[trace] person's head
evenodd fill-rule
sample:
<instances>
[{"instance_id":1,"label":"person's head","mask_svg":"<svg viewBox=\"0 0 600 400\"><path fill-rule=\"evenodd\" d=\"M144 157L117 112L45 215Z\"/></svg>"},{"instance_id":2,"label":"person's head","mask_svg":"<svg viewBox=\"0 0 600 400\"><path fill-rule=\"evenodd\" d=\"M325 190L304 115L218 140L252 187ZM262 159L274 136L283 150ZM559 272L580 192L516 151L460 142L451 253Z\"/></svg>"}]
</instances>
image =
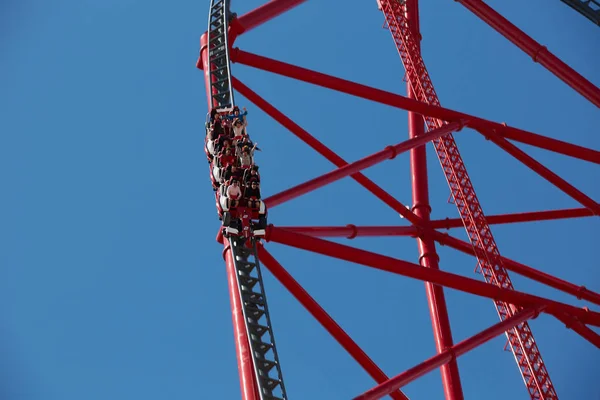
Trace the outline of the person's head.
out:
<instances>
[{"instance_id":1,"label":"person's head","mask_svg":"<svg viewBox=\"0 0 600 400\"><path fill-rule=\"evenodd\" d=\"M225 153L226 155L230 155L231 151L232 150L228 147L225 148Z\"/></svg>"},{"instance_id":2,"label":"person's head","mask_svg":"<svg viewBox=\"0 0 600 400\"><path fill-rule=\"evenodd\" d=\"M214 118L215 120L219 120L221 116L218 112L215 112Z\"/></svg>"},{"instance_id":3,"label":"person's head","mask_svg":"<svg viewBox=\"0 0 600 400\"><path fill-rule=\"evenodd\" d=\"M234 115L238 115L240 112L238 105L237 107L236 105L233 109L233 111Z\"/></svg>"},{"instance_id":4,"label":"person's head","mask_svg":"<svg viewBox=\"0 0 600 400\"><path fill-rule=\"evenodd\" d=\"M243 125L242 121L241 120L236 118L233 123L234 126L239 127Z\"/></svg>"},{"instance_id":5,"label":"person's head","mask_svg":"<svg viewBox=\"0 0 600 400\"><path fill-rule=\"evenodd\" d=\"M231 185L235 187L239 185L239 184L238 180L234 179L232 179L231 184Z\"/></svg>"},{"instance_id":6,"label":"person's head","mask_svg":"<svg viewBox=\"0 0 600 400\"><path fill-rule=\"evenodd\" d=\"M256 181L252 181L251 184L251 188L253 189L257 189L258 187L258 182Z\"/></svg>"}]
</instances>

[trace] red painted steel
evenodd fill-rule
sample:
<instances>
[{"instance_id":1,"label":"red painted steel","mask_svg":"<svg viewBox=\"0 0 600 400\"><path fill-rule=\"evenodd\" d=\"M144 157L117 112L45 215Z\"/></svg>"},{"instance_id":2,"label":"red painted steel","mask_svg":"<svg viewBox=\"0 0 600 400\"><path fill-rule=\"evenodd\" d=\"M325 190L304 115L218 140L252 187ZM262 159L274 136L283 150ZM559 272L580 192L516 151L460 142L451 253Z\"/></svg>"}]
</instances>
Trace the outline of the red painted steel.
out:
<instances>
[{"instance_id":1,"label":"red painted steel","mask_svg":"<svg viewBox=\"0 0 600 400\"><path fill-rule=\"evenodd\" d=\"M332 183L389 159L394 159L396 156L416 147L422 146L430 141L462 128L461 123L451 123L419 137L414 137L408 140L392 146L388 146L383 150L373 154L355 162L346 165L328 173L274 195L264 200L266 207L271 208Z\"/></svg>"},{"instance_id":2,"label":"red painted steel","mask_svg":"<svg viewBox=\"0 0 600 400\"><path fill-rule=\"evenodd\" d=\"M487 215L486 218L488 225L499 224L503 224L523 222L530 222L562 219L586 217L593 216L593 212L585 208L574 208L572 209L550 210L545 211L529 212L495 215ZM448 229L460 227L464 227L461 218L447 218L442 220L434 220L430 222L430 227L436 229Z\"/></svg>"},{"instance_id":3,"label":"red painted steel","mask_svg":"<svg viewBox=\"0 0 600 400\"><path fill-rule=\"evenodd\" d=\"M230 39L230 46L232 45L236 37L253 29L305 2L307 0L272 0L267 3L235 19L231 22L229 35Z\"/></svg>"},{"instance_id":4,"label":"red painted steel","mask_svg":"<svg viewBox=\"0 0 600 400\"><path fill-rule=\"evenodd\" d=\"M501 287L488 283L443 271L420 267L420 265L329 241L313 237L290 232L273 226L269 226L266 240L270 241L358 264L433 283L476 295L509 303L524 307L533 306L546 306L545 312L550 313L563 312L577 318L583 323L600 327L600 313L580 308L545 298L506 288Z\"/></svg>"},{"instance_id":5,"label":"red painted steel","mask_svg":"<svg viewBox=\"0 0 600 400\"><path fill-rule=\"evenodd\" d=\"M591 343L598 348L600 348L600 335L589 328L577 320L577 319L565 314L561 313L556 313L555 317L565 324L568 329L572 329L582 337L587 340Z\"/></svg>"},{"instance_id":6,"label":"red painted steel","mask_svg":"<svg viewBox=\"0 0 600 400\"><path fill-rule=\"evenodd\" d=\"M349 175L415 226L405 227L288 227L283 229L270 226L267 235L269 240L425 281L429 288L437 348L439 355L400 375L410 380L440 366L448 372L442 376L447 399L462 399L457 367L454 376L450 364L456 365L456 357L488 340L483 337L500 326L513 331L511 323L526 312L518 312L520 307L541 309L554 316L594 345L600 348L600 336L584 324L600 326L600 314L529 294L515 291L508 280L498 276L506 273L501 265L525 276L600 305L600 295L499 255L493 242L490 248L478 216L487 228L487 223L500 223L534 221L592 215L592 211L579 209L501 215L484 218L481 209L471 207L474 193L469 181L465 193L464 167L442 160L460 157L447 140L452 134L436 141L436 148L457 202L471 240L475 240L475 246L434 230L456 224L455 220L430 221L424 146L411 150L411 165L413 173L413 212L357 171L390 154L390 148L350 165L238 80L231 78L234 88L339 168L335 171L276 195L271 207ZM418 114L424 115L430 129L441 128L442 120L457 123L468 120L468 126L489 137L515 157L598 214L599 205L504 139L509 139L594 163L600 164L600 152L590 149L440 107L413 37L420 37L416 29L409 31L407 21L418 21L418 13L404 13L404 7L417 11L417 1L378 0L385 10L393 10L390 28L401 53L407 72L410 87L408 98L235 49L230 53L233 61L392 106L409 110L411 138L419 137L419 143L426 141L418 127ZM496 300L503 322L453 347L444 301L435 292L441 293L441 285ZM358 346L259 243L259 254L263 263L378 383L389 384L388 378ZM352 238L359 236L417 236L421 255L420 262L429 268L312 237L342 235ZM253 369L230 251L225 251L241 387L244 400L259 399ZM500 271L491 269L486 278L499 286L440 271L438 267L433 240L478 257L485 273L487 266L501 266ZM229 34L230 47L237 36L304 2L306 0L274 0L232 21ZM532 364L524 351L515 355L521 368L541 367L536 376L525 376L532 397L543 390L549 399L557 398L527 325L523 323L518 329L527 346L533 343ZM599 107L600 91L580 76L538 44L534 42L538 47L532 56L560 70L556 75L571 79L570 85L588 84L594 89L591 101ZM201 39L201 54L197 66L204 70L207 92L210 85L206 62L206 33ZM488 6L479 1L457 0L483 10ZM543 388L537 385L538 393L530 390L541 375ZM412 147L410 140L397 145L406 150ZM401 392L395 392L391 397L405 399ZM486 246L476 247L485 241Z\"/></svg>"},{"instance_id":7,"label":"red painted steel","mask_svg":"<svg viewBox=\"0 0 600 400\"><path fill-rule=\"evenodd\" d=\"M600 89L594 85L557 57L544 46L537 42L481 0L454 0L460 3L530 56L532 57L533 61L539 63L587 99L598 107L600 107Z\"/></svg>"},{"instance_id":8,"label":"red painted steel","mask_svg":"<svg viewBox=\"0 0 600 400\"><path fill-rule=\"evenodd\" d=\"M437 242L470 255L475 255L475 251L470 243L461 240L435 230L428 231L424 228L412 226L358 226L351 224L345 226L300 227L294 226L278 226L279 229L310 236L321 237L344 237L351 239L358 237L407 236L416 236L426 232ZM544 284L584 300L600 305L600 294L592 291L583 286L579 286L505 257L501 257L505 268L533 280Z\"/></svg>"},{"instance_id":9,"label":"red painted steel","mask_svg":"<svg viewBox=\"0 0 600 400\"><path fill-rule=\"evenodd\" d=\"M479 346L500 335L507 330L511 329L528 320L537 316L543 307L529 308L518 313L504 321L500 322L489 328L447 349L441 353L410 369L394 377L359 396L356 397L352 400L377 400L387 395L388 393L408 384L417 378L424 375L438 367L454 361L459 357Z\"/></svg>"},{"instance_id":10,"label":"red painted steel","mask_svg":"<svg viewBox=\"0 0 600 400\"><path fill-rule=\"evenodd\" d=\"M345 237L349 239L353 239L360 236L371 237L394 236L416 236L419 232L419 228L412 226L358 226L351 224L344 226L278 226L278 228L305 235L319 237Z\"/></svg>"},{"instance_id":11,"label":"red painted steel","mask_svg":"<svg viewBox=\"0 0 600 400\"><path fill-rule=\"evenodd\" d=\"M230 298L236 348L242 400L261 400L257 395L257 391L251 351L246 330L242 308L238 287L236 273L231 250L227 239L224 239L224 256L225 260Z\"/></svg>"},{"instance_id":12,"label":"red painted steel","mask_svg":"<svg viewBox=\"0 0 600 400\"><path fill-rule=\"evenodd\" d=\"M273 275L311 314L361 366L376 382L381 383L389 379L385 374L337 323L327 313L306 291L261 244L257 245L259 258L264 267L268 269ZM392 393L393 391L389 393L392 398L399 400L408 400L407 396L401 392Z\"/></svg>"},{"instance_id":13,"label":"red painted steel","mask_svg":"<svg viewBox=\"0 0 600 400\"><path fill-rule=\"evenodd\" d=\"M208 62L209 64L208 55L208 43L207 45L208 37L208 33L206 32L200 37L200 47L201 45L200 55L198 60L197 67L203 71L205 82L208 109L210 110L213 106L210 88L211 88L211 76L208 70ZM216 93L216 88L213 88L213 92Z\"/></svg>"},{"instance_id":14,"label":"red painted steel","mask_svg":"<svg viewBox=\"0 0 600 400\"><path fill-rule=\"evenodd\" d=\"M410 160L413 212L423 220L426 226L430 222L431 207L429 201L429 195L426 146L421 147L410 150ZM442 353L454 344L443 287L429 282L425 282L426 291L434 338L437 352ZM458 365L454 358L440 367L442 382L446 400L463 400L464 398ZM439 270L439 257L436 251L435 244L430 235L424 234L416 238L419 250L419 263L424 267ZM424 132L423 116L409 111L408 116L409 134L410 140L421 138L448 125L443 125L427 133ZM406 0L406 17L409 24L409 28L415 37L420 37L420 29L418 19L418 0ZM407 98L418 100L418 95L413 89L418 83L409 76L407 82ZM437 136L434 140L438 140L442 136Z\"/></svg>"},{"instance_id":15,"label":"red painted steel","mask_svg":"<svg viewBox=\"0 0 600 400\"><path fill-rule=\"evenodd\" d=\"M453 136L450 134L440 139L434 140L434 146L454 200L470 241L474 248L484 250L475 254L482 274L485 281L503 288L513 289L513 285L501 260L499 251L480 204ZM422 58L417 41L413 36L406 17L407 3L396 0L379 0L387 24L405 68L406 74L417 99L424 103L440 106L440 103ZM524 323L506 332L512 351L529 393L532 399L557 399L557 395L535 340L528 324ZM495 300L494 304L501 320L506 320L519 310L507 302ZM425 124L430 131L442 127L445 121L424 115Z\"/></svg>"},{"instance_id":16,"label":"red painted steel","mask_svg":"<svg viewBox=\"0 0 600 400\"><path fill-rule=\"evenodd\" d=\"M348 164L344 160L257 94L244 84L234 77L232 82L236 90L263 111L335 165L340 167ZM600 296L582 286L578 287L509 259L502 257L505 267L530 278L539 281L587 300L595 302L600 301ZM352 178L409 221L421 229L426 229L421 219L415 215L404 205L375 184L362 174L354 174ZM435 237L440 243L447 244L469 254L475 254L470 244L442 233L437 232ZM367 236L379 236L376 229L369 228L364 230L361 226L356 234L351 225L347 227L335 227L333 231L329 231L329 236L335 236L339 231L344 236L354 235ZM414 231L412 227L384 227L385 231L381 231L384 236L394 235L398 230L403 234L411 235ZM368 230L370 234L364 235Z\"/></svg>"},{"instance_id":17,"label":"red painted steel","mask_svg":"<svg viewBox=\"0 0 600 400\"><path fill-rule=\"evenodd\" d=\"M579 299L583 299L594 303L600 305L600 294L592 291L583 286L578 286L551 275L535 269L513 260L500 256L505 268L524 276L528 278L573 295ZM437 242L456 249L464 253L475 256L476 252L480 252L482 250L476 250L468 243L444 233L434 231L432 234Z\"/></svg>"},{"instance_id":18,"label":"red painted steel","mask_svg":"<svg viewBox=\"0 0 600 400\"><path fill-rule=\"evenodd\" d=\"M483 133L494 143L542 177L568 195L589 209L596 215L600 215L600 205L592 199L580 191L546 167L505 139L494 134L489 134Z\"/></svg>"},{"instance_id":19,"label":"red painted steel","mask_svg":"<svg viewBox=\"0 0 600 400\"><path fill-rule=\"evenodd\" d=\"M348 163L338 155L315 138L293 121L282 113L251 89L234 77L232 77L232 84L235 89L246 98L267 114L324 157L339 168L346 166ZM408 208L361 173L357 173L350 176L357 182L383 202L413 224L417 224L422 223L421 219L411 212Z\"/></svg>"},{"instance_id":20,"label":"red painted steel","mask_svg":"<svg viewBox=\"0 0 600 400\"><path fill-rule=\"evenodd\" d=\"M413 100L403 96L325 74L234 48L231 53L232 61L238 63L323 87L390 106L451 122L469 120L469 127L482 131L491 130L508 139L584 160L600 165L600 151L547 137L457 111Z\"/></svg>"},{"instance_id":21,"label":"red painted steel","mask_svg":"<svg viewBox=\"0 0 600 400\"><path fill-rule=\"evenodd\" d=\"M236 276L229 243L222 235L218 235L216 240L224 244L224 256L226 263L227 274L235 341L242 400L259 400L257 386L255 382L255 378L251 352L249 344L247 340L247 336ZM208 34L204 33L201 37L201 47L200 56L198 62L201 66L204 74L207 99L208 113L213 108L211 93L211 80L208 68L208 50L207 41Z\"/></svg>"}]
</instances>

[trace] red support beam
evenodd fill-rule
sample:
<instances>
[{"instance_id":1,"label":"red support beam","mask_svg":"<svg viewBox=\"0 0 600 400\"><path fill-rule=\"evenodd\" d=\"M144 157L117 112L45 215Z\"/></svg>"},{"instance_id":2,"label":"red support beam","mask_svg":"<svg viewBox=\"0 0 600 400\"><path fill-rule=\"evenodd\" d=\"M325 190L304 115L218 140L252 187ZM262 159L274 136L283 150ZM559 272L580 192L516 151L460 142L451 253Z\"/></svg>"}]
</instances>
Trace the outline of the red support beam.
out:
<instances>
[{"instance_id":1,"label":"red support beam","mask_svg":"<svg viewBox=\"0 0 600 400\"><path fill-rule=\"evenodd\" d=\"M201 36L200 41L201 48L200 51L200 55L197 62L197 67L202 70L204 75L206 92L207 100L208 111L209 113L213 106L212 102L211 89L211 84L214 79L214 77L211 82L211 75L208 69L209 62L208 53L208 33L206 32ZM212 88L212 94L216 94L217 90L216 88Z\"/></svg>"},{"instance_id":2,"label":"red support beam","mask_svg":"<svg viewBox=\"0 0 600 400\"><path fill-rule=\"evenodd\" d=\"M307 0L272 0L267 3L235 19L231 23L229 32L230 46L232 45L236 37L253 29L284 13L289 10L305 2Z\"/></svg>"},{"instance_id":3,"label":"red support beam","mask_svg":"<svg viewBox=\"0 0 600 400\"><path fill-rule=\"evenodd\" d=\"M317 237L344 237L350 239L358 237L405 236L417 236L426 231L437 242L475 257L475 251L470 243L461 240L439 231L422 229L414 226L358 226L350 224L346 226L305 227L279 226L277 228L299 234ZM502 262L507 269L528 278L574 296L579 299L587 300L600 306L600 294L592 291L583 286L579 286L508 258L501 256Z\"/></svg>"},{"instance_id":4,"label":"red support beam","mask_svg":"<svg viewBox=\"0 0 600 400\"><path fill-rule=\"evenodd\" d=\"M287 129L333 164L339 168L348 165L346 161L310 134L247 86L234 77L232 77L232 85L238 92L268 115ZM361 173L357 173L350 176L356 181L384 203L394 210L413 224L417 225L422 223L421 219L411 212L408 207L403 204L396 199Z\"/></svg>"},{"instance_id":5,"label":"red support beam","mask_svg":"<svg viewBox=\"0 0 600 400\"><path fill-rule=\"evenodd\" d=\"M530 267L505 257L500 256L505 268L516 273L564 292L575 296L579 299L583 299L591 302L600 305L600 294L592 291L583 286L579 286ZM443 245L451 247L464 253L476 256L476 252L471 244L443 233L436 231L429 232L436 241ZM495 257L491 253L489 257Z\"/></svg>"},{"instance_id":6,"label":"red support beam","mask_svg":"<svg viewBox=\"0 0 600 400\"><path fill-rule=\"evenodd\" d=\"M228 240L224 238L224 258L226 263L226 267L230 298L236 348L236 353L238 364L238 370L240 379L241 395L241 400L260 400L257 394L252 356L245 325L241 302L239 294L235 268Z\"/></svg>"},{"instance_id":7,"label":"red support beam","mask_svg":"<svg viewBox=\"0 0 600 400\"><path fill-rule=\"evenodd\" d=\"M505 139L493 133L487 132L480 132L505 151L552 184L590 210L596 215L600 217L600 205L595 201L580 191L572 185L520 149L516 146Z\"/></svg>"},{"instance_id":8,"label":"red support beam","mask_svg":"<svg viewBox=\"0 0 600 400\"><path fill-rule=\"evenodd\" d=\"M475 255L471 244L436 231L425 226L423 221L400 202L362 174L358 173L351 177L372 193L378 198L418 228L409 227L358 227L358 231L353 230L353 225L346 227L335 227L327 232L327 236L335 236L339 233L344 236L392 236L397 232L402 235L412 235L420 230L433 234L436 241L458 249L468 254ZM338 167L348 165L344 160L273 106L244 84L232 76L232 84L238 92L316 151ZM506 268L530 278L594 303L600 304L600 295L589 290L582 286L577 286L506 258L502 257Z\"/></svg>"},{"instance_id":9,"label":"red support beam","mask_svg":"<svg viewBox=\"0 0 600 400\"><path fill-rule=\"evenodd\" d=\"M600 348L600 335L595 332L580 322L575 318L563 313L561 315L560 313L554 315L556 318L565 324L566 328L574 330L577 333L582 337L598 348Z\"/></svg>"},{"instance_id":10,"label":"red support beam","mask_svg":"<svg viewBox=\"0 0 600 400\"><path fill-rule=\"evenodd\" d=\"M431 211L429 196L427 161L427 150L424 145L410 150L410 160L413 212L423 220L425 224L429 224ZM438 354L453 346L453 339L445 296L443 287L429 282L425 282L426 291L434 339ZM455 358L440 366L440 370L444 392L446 400L463 400L464 398L458 365ZM439 257L436 251L435 243L429 235L421 235L416 238L419 251L419 262L423 267L439 271ZM407 21L411 34L416 38L421 38L419 23L418 0L407 0L405 4ZM438 129L425 133L423 116L411 111L408 114L409 136L411 140L425 137ZM406 84L408 98L418 100L418 94L413 90L419 83L414 76L407 74L408 80ZM420 43L416 41L417 50L420 51Z\"/></svg>"},{"instance_id":11,"label":"red support beam","mask_svg":"<svg viewBox=\"0 0 600 400\"><path fill-rule=\"evenodd\" d=\"M439 354L408 370L398 375L355 398L352 400L377 400L387 395L390 391L394 391L441 366L453 361L466 353L524 322L537 316L544 307L538 307L524 310L505 320L445 350Z\"/></svg>"},{"instance_id":12,"label":"red support beam","mask_svg":"<svg viewBox=\"0 0 600 400\"><path fill-rule=\"evenodd\" d=\"M462 127L460 123L450 123L440 128L417 137L412 137L408 140L392 146L388 146L383 150L373 154L355 162L348 164L335 170L279 193L271 196L264 200L266 207L271 208L301 196L305 194L349 176L389 159L393 159L398 155L415 148L420 147L433 140L446 135L446 134L460 130Z\"/></svg>"},{"instance_id":13,"label":"red support beam","mask_svg":"<svg viewBox=\"0 0 600 400\"><path fill-rule=\"evenodd\" d=\"M467 126L479 130L494 130L499 135L509 139L598 164L600 164L600 151L595 150L558 140L542 136L537 134L442 107L424 103L399 95L307 69L241 50L236 48L232 50L231 55L232 61L255 68L260 69L298 80L383 104L447 121L458 122L462 120L469 120Z\"/></svg>"},{"instance_id":14,"label":"red support beam","mask_svg":"<svg viewBox=\"0 0 600 400\"><path fill-rule=\"evenodd\" d=\"M489 225L496 224L502 224L554 220L594 216L593 212L585 208L575 208L571 209L551 210L544 211L517 213L496 215L486 216L486 220ZM434 220L430 222L430 227L436 229L447 229L463 227L463 221L459 218L447 218L442 220Z\"/></svg>"},{"instance_id":15,"label":"red support beam","mask_svg":"<svg viewBox=\"0 0 600 400\"><path fill-rule=\"evenodd\" d=\"M526 53L532 57L533 61L539 63L568 85L595 105L600 108L600 89L582 76L553 54L544 46L537 42L514 25L484 2L480 0L456 0L502 35Z\"/></svg>"},{"instance_id":16,"label":"red support beam","mask_svg":"<svg viewBox=\"0 0 600 400\"><path fill-rule=\"evenodd\" d=\"M563 312L578 318L582 323L600 326L600 313L591 311L548 299L513 290L446 272L422 267L418 265L390 257L313 237L298 234L269 226L267 240L354 263L440 285L476 295L513 304L524 307L532 306L546 306L547 313L554 313Z\"/></svg>"},{"instance_id":17,"label":"red support beam","mask_svg":"<svg viewBox=\"0 0 600 400\"><path fill-rule=\"evenodd\" d=\"M258 256L263 266L267 268L275 277L306 309L332 336L361 366L376 382L381 383L389 379L385 373L380 369L358 345L331 317L281 265L264 247L262 244L257 244ZM408 397L401 392L394 391L389 393L391 397L397 400L408 400Z\"/></svg>"},{"instance_id":18,"label":"red support beam","mask_svg":"<svg viewBox=\"0 0 600 400\"><path fill-rule=\"evenodd\" d=\"M278 226L278 228L300 234L317 237L344 237L349 239L353 239L358 236L363 237L401 236L417 236L419 229L413 226L358 226L351 224L344 226L314 226L310 227L306 226L299 227L293 226Z\"/></svg>"}]
</instances>

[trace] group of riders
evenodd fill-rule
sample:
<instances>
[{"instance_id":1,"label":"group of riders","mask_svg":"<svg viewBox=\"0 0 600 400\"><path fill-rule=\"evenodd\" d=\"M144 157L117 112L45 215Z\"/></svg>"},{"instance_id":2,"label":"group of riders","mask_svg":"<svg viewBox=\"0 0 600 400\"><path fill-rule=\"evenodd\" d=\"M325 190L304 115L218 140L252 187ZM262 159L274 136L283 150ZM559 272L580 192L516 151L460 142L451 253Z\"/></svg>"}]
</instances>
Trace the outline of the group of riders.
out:
<instances>
[{"instance_id":1,"label":"group of riders","mask_svg":"<svg viewBox=\"0 0 600 400\"><path fill-rule=\"evenodd\" d=\"M227 235L240 235L242 228L242 218L247 218L253 236L264 236L267 222L266 217L266 209L260 194L260 179L259 168L254 162L254 152L259 149L256 143L252 142L247 132L247 111L244 107L242 113L236 105L231 112L221 112L216 109L211 110L209 120L206 125L205 151L210 165L210 173L213 189L216 193L216 201L219 217L223 222L223 233Z\"/></svg>"}]
</instances>

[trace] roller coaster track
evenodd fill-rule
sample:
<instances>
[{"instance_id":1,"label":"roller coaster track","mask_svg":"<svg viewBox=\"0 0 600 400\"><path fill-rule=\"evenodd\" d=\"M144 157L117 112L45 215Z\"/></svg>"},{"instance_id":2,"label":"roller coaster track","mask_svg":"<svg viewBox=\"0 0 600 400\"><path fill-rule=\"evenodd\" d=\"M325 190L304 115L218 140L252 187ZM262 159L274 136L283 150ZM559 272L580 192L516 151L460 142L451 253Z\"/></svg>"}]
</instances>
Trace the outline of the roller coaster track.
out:
<instances>
[{"instance_id":1,"label":"roller coaster track","mask_svg":"<svg viewBox=\"0 0 600 400\"><path fill-rule=\"evenodd\" d=\"M276 348L260 267L256 251L256 239L251 238L251 246L247 246L245 238L229 237L229 248L235 269L238 293L241 302L248 342L251 350L257 396L260 400L287 400L278 354ZM228 34L229 23L232 17L229 8L229 0L211 0L208 25L208 67L204 74L210 74L211 90L211 107L221 111L231 111L235 105L231 79Z\"/></svg>"}]
</instances>

